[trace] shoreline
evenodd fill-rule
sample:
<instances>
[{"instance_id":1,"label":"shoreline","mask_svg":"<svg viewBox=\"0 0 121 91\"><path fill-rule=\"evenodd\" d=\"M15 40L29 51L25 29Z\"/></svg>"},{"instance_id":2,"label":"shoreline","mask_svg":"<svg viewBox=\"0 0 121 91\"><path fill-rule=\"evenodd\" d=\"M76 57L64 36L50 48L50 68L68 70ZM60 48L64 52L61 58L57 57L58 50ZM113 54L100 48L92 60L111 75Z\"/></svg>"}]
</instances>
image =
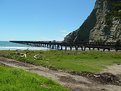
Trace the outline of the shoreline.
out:
<instances>
[{"instance_id":1,"label":"shoreline","mask_svg":"<svg viewBox=\"0 0 121 91\"><path fill-rule=\"evenodd\" d=\"M51 50L49 48L39 47L0 47L0 50Z\"/></svg>"}]
</instances>

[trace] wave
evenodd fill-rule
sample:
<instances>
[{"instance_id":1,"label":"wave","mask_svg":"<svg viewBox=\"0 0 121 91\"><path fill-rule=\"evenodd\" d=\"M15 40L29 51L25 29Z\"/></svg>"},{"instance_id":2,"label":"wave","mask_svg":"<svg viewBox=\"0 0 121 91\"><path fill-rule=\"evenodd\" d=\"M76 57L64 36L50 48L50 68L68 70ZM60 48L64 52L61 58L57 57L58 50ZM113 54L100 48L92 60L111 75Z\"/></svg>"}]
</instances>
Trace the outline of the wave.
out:
<instances>
[{"instance_id":1,"label":"wave","mask_svg":"<svg viewBox=\"0 0 121 91\"><path fill-rule=\"evenodd\" d=\"M48 48L40 47L0 47L0 50L50 50Z\"/></svg>"},{"instance_id":2,"label":"wave","mask_svg":"<svg viewBox=\"0 0 121 91\"><path fill-rule=\"evenodd\" d=\"M6 41L0 41L0 50L19 50L17 49L22 50L49 50L49 48L39 47L32 47L27 45L21 44L13 43Z\"/></svg>"}]
</instances>

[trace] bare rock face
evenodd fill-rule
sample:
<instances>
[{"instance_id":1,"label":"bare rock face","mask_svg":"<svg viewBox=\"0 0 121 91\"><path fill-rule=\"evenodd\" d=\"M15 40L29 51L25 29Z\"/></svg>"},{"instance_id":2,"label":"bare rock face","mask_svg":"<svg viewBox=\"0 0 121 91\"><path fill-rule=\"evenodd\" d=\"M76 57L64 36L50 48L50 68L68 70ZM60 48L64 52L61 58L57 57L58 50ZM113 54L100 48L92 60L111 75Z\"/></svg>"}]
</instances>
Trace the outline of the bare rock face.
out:
<instances>
[{"instance_id":1,"label":"bare rock face","mask_svg":"<svg viewBox=\"0 0 121 91\"><path fill-rule=\"evenodd\" d=\"M85 41L90 42L88 41L92 42L96 41L101 42L99 41L104 42L114 42L121 39L121 0L97 0L95 6L93 10L86 20L85 21L80 28L73 32L69 34L64 38L64 42L65 42L79 43Z\"/></svg>"}]
</instances>

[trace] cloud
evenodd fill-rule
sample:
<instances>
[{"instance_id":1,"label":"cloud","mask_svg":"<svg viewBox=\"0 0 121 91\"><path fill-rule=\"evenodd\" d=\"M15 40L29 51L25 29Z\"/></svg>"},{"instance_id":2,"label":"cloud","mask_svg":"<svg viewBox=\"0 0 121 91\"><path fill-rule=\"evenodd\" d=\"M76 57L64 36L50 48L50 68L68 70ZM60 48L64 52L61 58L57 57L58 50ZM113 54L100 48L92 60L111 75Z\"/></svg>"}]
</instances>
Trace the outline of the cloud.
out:
<instances>
[{"instance_id":1,"label":"cloud","mask_svg":"<svg viewBox=\"0 0 121 91\"><path fill-rule=\"evenodd\" d=\"M62 41L63 39L63 37L56 37L54 38L50 37L42 37L37 40L39 41L51 41L55 40L58 41Z\"/></svg>"},{"instance_id":2,"label":"cloud","mask_svg":"<svg viewBox=\"0 0 121 91\"><path fill-rule=\"evenodd\" d=\"M62 36L64 37L70 33L70 31L66 30L61 30Z\"/></svg>"},{"instance_id":3,"label":"cloud","mask_svg":"<svg viewBox=\"0 0 121 91\"><path fill-rule=\"evenodd\" d=\"M39 36L37 40L44 41L53 41L54 40L59 41L63 41L65 36L71 32L67 30L62 29L64 30L60 30L52 35L51 34L47 36Z\"/></svg>"}]
</instances>

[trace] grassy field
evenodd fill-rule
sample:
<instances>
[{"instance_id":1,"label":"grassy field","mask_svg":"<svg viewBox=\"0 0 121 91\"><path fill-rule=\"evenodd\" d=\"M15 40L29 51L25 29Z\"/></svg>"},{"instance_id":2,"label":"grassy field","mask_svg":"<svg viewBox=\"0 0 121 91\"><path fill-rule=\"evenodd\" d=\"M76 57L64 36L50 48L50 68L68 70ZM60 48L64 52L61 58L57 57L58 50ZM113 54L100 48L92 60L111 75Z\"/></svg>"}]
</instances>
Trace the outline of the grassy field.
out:
<instances>
[{"instance_id":1,"label":"grassy field","mask_svg":"<svg viewBox=\"0 0 121 91\"><path fill-rule=\"evenodd\" d=\"M54 82L53 81L41 76L39 76L35 74L30 73L25 71L13 68L8 67L0 64L0 91L66 91L68 90L58 84Z\"/></svg>"},{"instance_id":2,"label":"grassy field","mask_svg":"<svg viewBox=\"0 0 121 91\"><path fill-rule=\"evenodd\" d=\"M69 71L70 73L70 71L83 72L81 71L86 72L84 71L89 72L98 72L105 68L108 65L117 64L121 64L121 52L108 52L92 51L83 52L73 51L53 51L55 50L51 51L31 51L25 50L27 51L18 51L20 52L18 53L16 53L16 51L0 51L0 56L2 56L15 59L21 61L25 61L33 64L40 65L50 68L56 69L60 69L65 71ZM27 53L27 56L25 57L20 57L22 56L19 53L23 53Z\"/></svg>"}]
</instances>

